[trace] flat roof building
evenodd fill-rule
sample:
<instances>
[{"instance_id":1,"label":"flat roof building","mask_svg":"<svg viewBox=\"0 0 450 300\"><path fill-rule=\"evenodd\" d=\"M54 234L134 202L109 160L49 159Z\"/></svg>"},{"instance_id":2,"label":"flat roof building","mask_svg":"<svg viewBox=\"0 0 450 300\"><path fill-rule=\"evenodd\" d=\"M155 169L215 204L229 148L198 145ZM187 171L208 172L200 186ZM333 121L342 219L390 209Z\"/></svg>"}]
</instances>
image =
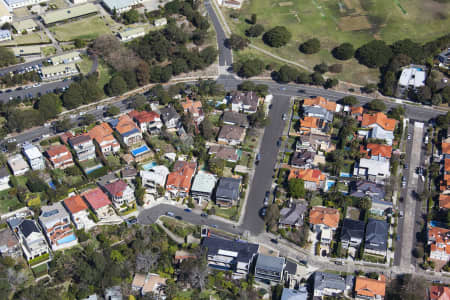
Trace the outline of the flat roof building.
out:
<instances>
[{"instance_id":1,"label":"flat roof building","mask_svg":"<svg viewBox=\"0 0 450 300\"><path fill-rule=\"evenodd\" d=\"M61 64L59 65L42 67L41 70L41 76L42 80L55 80L55 79L67 77L78 73L78 70L75 63L70 63L68 64Z\"/></svg>"},{"instance_id":2,"label":"flat roof building","mask_svg":"<svg viewBox=\"0 0 450 300\"><path fill-rule=\"evenodd\" d=\"M191 195L194 199L199 201L200 204L202 200L210 201L211 196L217 182L217 177L210 173L199 171L195 177L191 189Z\"/></svg>"},{"instance_id":3,"label":"flat roof building","mask_svg":"<svg viewBox=\"0 0 450 300\"><path fill-rule=\"evenodd\" d=\"M8 165L9 165L14 176L19 176L23 175L30 170L28 165L22 156L23 155L17 154L15 155L8 159Z\"/></svg>"},{"instance_id":4,"label":"flat roof building","mask_svg":"<svg viewBox=\"0 0 450 300\"><path fill-rule=\"evenodd\" d=\"M92 15L98 13L97 7L92 3L88 3L77 6L74 6L66 9L56 10L48 12L41 16L41 18L46 25L52 25L72 19Z\"/></svg>"},{"instance_id":5,"label":"flat roof building","mask_svg":"<svg viewBox=\"0 0 450 300\"><path fill-rule=\"evenodd\" d=\"M114 10L119 14L123 13L132 9L132 7L138 4L143 2L143 0L102 0L102 2L106 9L110 12L114 12Z\"/></svg>"},{"instance_id":6,"label":"flat roof building","mask_svg":"<svg viewBox=\"0 0 450 300\"><path fill-rule=\"evenodd\" d=\"M405 90L409 88L417 89L418 88L425 86L426 73L422 68L418 67L410 67L408 68L404 68L400 76L398 84L401 90Z\"/></svg>"},{"instance_id":7,"label":"flat roof building","mask_svg":"<svg viewBox=\"0 0 450 300\"><path fill-rule=\"evenodd\" d=\"M286 265L286 260L282 257L277 257L260 254L258 256L255 267L255 273L254 275L256 279L267 282L281 282L283 278L284 269Z\"/></svg>"},{"instance_id":8,"label":"flat roof building","mask_svg":"<svg viewBox=\"0 0 450 300\"><path fill-rule=\"evenodd\" d=\"M22 151L27 160L30 165L32 170L40 170L45 169L45 164L43 156L41 152L37 146L28 143L23 146Z\"/></svg>"},{"instance_id":9,"label":"flat roof building","mask_svg":"<svg viewBox=\"0 0 450 300\"><path fill-rule=\"evenodd\" d=\"M12 18L11 9L2 1L4 0L0 0L0 26L4 24L5 23L10 23L12 22Z\"/></svg>"},{"instance_id":10,"label":"flat roof building","mask_svg":"<svg viewBox=\"0 0 450 300\"><path fill-rule=\"evenodd\" d=\"M12 33L8 30L0 30L0 42L10 40L12 39L11 34Z\"/></svg>"},{"instance_id":11,"label":"flat roof building","mask_svg":"<svg viewBox=\"0 0 450 300\"><path fill-rule=\"evenodd\" d=\"M143 27L137 27L135 28L129 28L123 31L118 34L121 41L125 42L136 38L141 37L145 35L145 31Z\"/></svg>"},{"instance_id":12,"label":"flat roof building","mask_svg":"<svg viewBox=\"0 0 450 300\"><path fill-rule=\"evenodd\" d=\"M81 53L77 51L74 51L66 53L50 58L50 60L53 65L64 64L68 64L76 61L81 60L80 54Z\"/></svg>"},{"instance_id":13,"label":"flat roof building","mask_svg":"<svg viewBox=\"0 0 450 300\"><path fill-rule=\"evenodd\" d=\"M17 21L13 22L12 25L16 30L19 34L20 34L25 31L28 32L35 30L38 25L36 23L33 19L24 19L26 20Z\"/></svg>"},{"instance_id":14,"label":"flat roof building","mask_svg":"<svg viewBox=\"0 0 450 300\"><path fill-rule=\"evenodd\" d=\"M13 52L16 57L22 56L41 55L41 47L39 46L21 46L19 47L13 47L11 48Z\"/></svg>"},{"instance_id":15,"label":"flat roof building","mask_svg":"<svg viewBox=\"0 0 450 300\"><path fill-rule=\"evenodd\" d=\"M49 1L47 0L4 0L7 5L8 5L10 9L14 9L26 6L30 6L45 2Z\"/></svg>"}]
</instances>

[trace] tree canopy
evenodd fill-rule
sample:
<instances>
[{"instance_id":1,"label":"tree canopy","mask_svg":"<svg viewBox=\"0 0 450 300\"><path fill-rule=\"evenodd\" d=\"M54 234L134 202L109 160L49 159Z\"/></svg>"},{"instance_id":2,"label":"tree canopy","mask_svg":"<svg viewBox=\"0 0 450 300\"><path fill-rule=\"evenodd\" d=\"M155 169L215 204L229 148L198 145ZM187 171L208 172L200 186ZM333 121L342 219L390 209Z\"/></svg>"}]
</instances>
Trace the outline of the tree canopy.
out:
<instances>
[{"instance_id":1,"label":"tree canopy","mask_svg":"<svg viewBox=\"0 0 450 300\"><path fill-rule=\"evenodd\" d=\"M391 58L393 54L391 49L384 41L380 40L374 40L362 46L356 51L355 56L358 59L359 63L364 65L370 68L375 68L383 66L387 64Z\"/></svg>"},{"instance_id":2,"label":"tree canopy","mask_svg":"<svg viewBox=\"0 0 450 300\"><path fill-rule=\"evenodd\" d=\"M290 40L292 36L292 34L288 31L286 27L282 26L277 26L267 31L263 36L263 41L268 45L272 47L278 48L283 46L287 44Z\"/></svg>"},{"instance_id":3,"label":"tree canopy","mask_svg":"<svg viewBox=\"0 0 450 300\"><path fill-rule=\"evenodd\" d=\"M295 178L293 178L289 180L288 189L291 196L295 198L304 198L306 194L306 190L304 185L304 181L301 179Z\"/></svg>"},{"instance_id":4,"label":"tree canopy","mask_svg":"<svg viewBox=\"0 0 450 300\"><path fill-rule=\"evenodd\" d=\"M320 42L317 38L314 38L310 39L301 44L299 48L301 52L305 53L306 54L313 54L319 52L321 46Z\"/></svg>"},{"instance_id":5,"label":"tree canopy","mask_svg":"<svg viewBox=\"0 0 450 300\"><path fill-rule=\"evenodd\" d=\"M342 44L334 48L332 51L333 56L337 59L342 60L347 60L353 57L354 56L355 50L352 44L348 43L342 43Z\"/></svg>"},{"instance_id":6,"label":"tree canopy","mask_svg":"<svg viewBox=\"0 0 450 300\"><path fill-rule=\"evenodd\" d=\"M380 112L382 112L386 110L386 105L383 101L378 99L375 99L370 102L366 104L366 107L370 110Z\"/></svg>"}]
</instances>

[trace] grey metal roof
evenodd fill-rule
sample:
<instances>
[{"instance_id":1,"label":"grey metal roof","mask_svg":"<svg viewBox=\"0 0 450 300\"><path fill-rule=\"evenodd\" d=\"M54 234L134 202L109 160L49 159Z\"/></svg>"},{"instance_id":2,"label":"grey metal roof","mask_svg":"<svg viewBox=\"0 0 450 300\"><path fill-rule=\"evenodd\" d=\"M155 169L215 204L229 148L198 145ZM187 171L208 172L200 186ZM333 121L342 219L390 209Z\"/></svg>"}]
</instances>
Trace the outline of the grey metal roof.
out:
<instances>
[{"instance_id":1,"label":"grey metal roof","mask_svg":"<svg viewBox=\"0 0 450 300\"><path fill-rule=\"evenodd\" d=\"M26 238L34 232L40 233L40 231L35 221L34 220L22 219L21 223L18 226L19 229Z\"/></svg>"},{"instance_id":2,"label":"grey metal roof","mask_svg":"<svg viewBox=\"0 0 450 300\"><path fill-rule=\"evenodd\" d=\"M362 221L349 219L347 218L343 220L343 224L341 232L341 240L349 241L352 237L354 238L363 239L364 235L365 223Z\"/></svg>"},{"instance_id":3,"label":"grey metal roof","mask_svg":"<svg viewBox=\"0 0 450 300\"><path fill-rule=\"evenodd\" d=\"M202 242L202 247L208 248L208 255L217 255L219 252L219 250L223 250L237 252L238 254L235 261L248 263L258 251L260 245L245 242L241 241L236 241L215 237L205 237Z\"/></svg>"},{"instance_id":4,"label":"grey metal roof","mask_svg":"<svg viewBox=\"0 0 450 300\"><path fill-rule=\"evenodd\" d=\"M270 256L262 254L258 254L258 258L257 259L255 268L257 269L261 269L268 270L279 273L282 273L285 263L285 258L281 257L278 257Z\"/></svg>"},{"instance_id":5,"label":"grey metal roof","mask_svg":"<svg viewBox=\"0 0 450 300\"><path fill-rule=\"evenodd\" d=\"M229 111L225 111L223 114L223 121L226 123L231 123L240 126L244 127L248 127L249 125L248 118L247 120L247 115L237 112Z\"/></svg>"},{"instance_id":6,"label":"grey metal roof","mask_svg":"<svg viewBox=\"0 0 450 300\"><path fill-rule=\"evenodd\" d=\"M297 151L292 155L291 162L292 165L300 167L313 162L315 156L315 152L310 151L306 150L301 150L303 151Z\"/></svg>"},{"instance_id":7,"label":"grey metal roof","mask_svg":"<svg viewBox=\"0 0 450 300\"><path fill-rule=\"evenodd\" d=\"M173 119L179 119L180 117L178 113L176 111L172 106L167 106L169 107L165 107L160 110L160 115L163 121L163 122L167 122Z\"/></svg>"},{"instance_id":8,"label":"grey metal roof","mask_svg":"<svg viewBox=\"0 0 450 300\"><path fill-rule=\"evenodd\" d=\"M217 181L217 180L216 176L210 173L199 171L195 177L192 185L191 190L193 192L200 192L211 193L213 190Z\"/></svg>"},{"instance_id":9,"label":"grey metal roof","mask_svg":"<svg viewBox=\"0 0 450 300\"><path fill-rule=\"evenodd\" d=\"M309 115L313 115L318 117L329 122L331 122L333 119L333 114L329 111L326 109L322 107L312 106L308 106L303 108L304 110L304 114Z\"/></svg>"},{"instance_id":10,"label":"grey metal roof","mask_svg":"<svg viewBox=\"0 0 450 300\"><path fill-rule=\"evenodd\" d=\"M241 180L239 179L233 178L224 177L220 178L216 192L216 198L223 198L233 200L238 200L239 196L239 192Z\"/></svg>"},{"instance_id":11,"label":"grey metal roof","mask_svg":"<svg viewBox=\"0 0 450 300\"><path fill-rule=\"evenodd\" d=\"M8 169L6 167L2 167L1 169L0 167L0 178L2 178L6 177L10 175Z\"/></svg>"},{"instance_id":12,"label":"grey metal roof","mask_svg":"<svg viewBox=\"0 0 450 300\"><path fill-rule=\"evenodd\" d=\"M286 260L286 264L285 271L289 274L295 275L297 271L297 264L289 260Z\"/></svg>"},{"instance_id":13,"label":"grey metal roof","mask_svg":"<svg viewBox=\"0 0 450 300\"><path fill-rule=\"evenodd\" d=\"M365 244L365 248L374 250L385 251L387 247L388 233L388 224L384 221L373 219L369 219L366 229Z\"/></svg>"},{"instance_id":14,"label":"grey metal roof","mask_svg":"<svg viewBox=\"0 0 450 300\"><path fill-rule=\"evenodd\" d=\"M314 290L322 290L326 288L328 288L338 290L345 291L346 285L345 280L342 276L335 274L331 273L319 272L315 272L314 275Z\"/></svg>"},{"instance_id":15,"label":"grey metal roof","mask_svg":"<svg viewBox=\"0 0 450 300\"><path fill-rule=\"evenodd\" d=\"M385 195L384 186L372 182L366 181L358 181L354 190L350 195L351 196L361 198L366 196L370 197L372 201L384 199Z\"/></svg>"},{"instance_id":16,"label":"grey metal roof","mask_svg":"<svg viewBox=\"0 0 450 300\"><path fill-rule=\"evenodd\" d=\"M303 216L307 209L307 206L303 204L299 203L294 203L291 208L286 207L281 210L280 213L280 223L283 224L290 225L294 225L298 223L301 227L303 224L303 220L302 216Z\"/></svg>"}]
</instances>

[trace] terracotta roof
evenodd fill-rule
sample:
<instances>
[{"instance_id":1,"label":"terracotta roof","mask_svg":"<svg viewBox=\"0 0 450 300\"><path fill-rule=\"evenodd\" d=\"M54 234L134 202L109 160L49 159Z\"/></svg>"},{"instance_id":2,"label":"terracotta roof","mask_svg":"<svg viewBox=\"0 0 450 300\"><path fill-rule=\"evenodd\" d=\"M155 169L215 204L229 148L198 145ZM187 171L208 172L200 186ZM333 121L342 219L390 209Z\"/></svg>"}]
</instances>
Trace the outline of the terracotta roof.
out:
<instances>
[{"instance_id":1,"label":"terracotta roof","mask_svg":"<svg viewBox=\"0 0 450 300\"><path fill-rule=\"evenodd\" d=\"M380 280L363 277L358 277L356 278L355 287L355 293L358 295L375 298L373 297L380 296L385 297L386 283L384 280Z\"/></svg>"},{"instance_id":2,"label":"terracotta roof","mask_svg":"<svg viewBox=\"0 0 450 300\"><path fill-rule=\"evenodd\" d=\"M450 159L445 159L444 168L445 172L450 172Z\"/></svg>"},{"instance_id":3,"label":"terracotta roof","mask_svg":"<svg viewBox=\"0 0 450 300\"><path fill-rule=\"evenodd\" d=\"M328 111L332 111L335 112L337 104L335 102L329 101L323 97L319 96L318 97L312 98L304 99L303 105L306 106L319 106L328 110Z\"/></svg>"},{"instance_id":4,"label":"terracotta roof","mask_svg":"<svg viewBox=\"0 0 450 300\"><path fill-rule=\"evenodd\" d=\"M362 115L364 111L363 107L361 106L357 107L351 107L351 114L360 114Z\"/></svg>"},{"instance_id":5,"label":"terracotta roof","mask_svg":"<svg viewBox=\"0 0 450 300\"><path fill-rule=\"evenodd\" d=\"M391 119L387 117L384 113L380 112L373 114L363 114L362 125L362 127L366 127L373 124L377 124L383 128L383 129L388 131L392 131L395 129L396 121L395 119Z\"/></svg>"},{"instance_id":6,"label":"terracotta roof","mask_svg":"<svg viewBox=\"0 0 450 300\"><path fill-rule=\"evenodd\" d=\"M318 182L326 180L326 175L322 173L319 169L302 169L292 168L288 177L288 181L289 180L293 178L298 178L304 180L304 181L313 182L320 183Z\"/></svg>"},{"instance_id":7,"label":"terracotta roof","mask_svg":"<svg viewBox=\"0 0 450 300\"><path fill-rule=\"evenodd\" d=\"M315 117L305 116L304 118L300 120L300 125L301 127L312 128L318 128L318 123L319 119Z\"/></svg>"},{"instance_id":8,"label":"terracotta roof","mask_svg":"<svg viewBox=\"0 0 450 300\"><path fill-rule=\"evenodd\" d=\"M430 300L450 300L450 288L445 286L436 286L432 285L430 288Z\"/></svg>"},{"instance_id":9,"label":"terracotta roof","mask_svg":"<svg viewBox=\"0 0 450 300\"><path fill-rule=\"evenodd\" d=\"M84 198L94 210L96 210L103 207L111 204L111 202L106 194L98 187L93 189L82 194Z\"/></svg>"},{"instance_id":10,"label":"terracotta roof","mask_svg":"<svg viewBox=\"0 0 450 300\"><path fill-rule=\"evenodd\" d=\"M430 244L431 242L430 248L431 252L444 252L449 255L450 255L450 230L445 228L442 228L434 226L428 226L428 240Z\"/></svg>"},{"instance_id":11,"label":"terracotta roof","mask_svg":"<svg viewBox=\"0 0 450 300\"><path fill-rule=\"evenodd\" d=\"M132 287L136 287L141 288L144 286L146 279L146 275L137 273L137 275L136 273L132 282Z\"/></svg>"},{"instance_id":12,"label":"terracotta roof","mask_svg":"<svg viewBox=\"0 0 450 300\"><path fill-rule=\"evenodd\" d=\"M450 209L450 194L440 194L439 197L439 207L441 208Z\"/></svg>"},{"instance_id":13,"label":"terracotta roof","mask_svg":"<svg viewBox=\"0 0 450 300\"><path fill-rule=\"evenodd\" d=\"M137 122L140 123L147 123L154 122L155 120L160 118L160 115L157 113L153 111L138 111L134 110L130 112L127 114Z\"/></svg>"},{"instance_id":14,"label":"terracotta roof","mask_svg":"<svg viewBox=\"0 0 450 300\"><path fill-rule=\"evenodd\" d=\"M118 118L118 122L115 128L118 133L122 135L134 129L139 129L136 125L128 115L123 115Z\"/></svg>"},{"instance_id":15,"label":"terracotta roof","mask_svg":"<svg viewBox=\"0 0 450 300\"><path fill-rule=\"evenodd\" d=\"M91 138L96 140L98 144L100 144L105 141L110 142L114 142L115 140L114 136L112 134L112 130L110 126L105 122L102 123L92 128L88 133Z\"/></svg>"},{"instance_id":16,"label":"terracotta roof","mask_svg":"<svg viewBox=\"0 0 450 300\"><path fill-rule=\"evenodd\" d=\"M371 143L367 144L366 149L364 149L364 146L360 146L360 151L361 153L365 153L368 158L372 156L379 156L379 155L386 158L391 158L392 150L392 146L390 146L382 144L374 144Z\"/></svg>"},{"instance_id":17,"label":"terracotta roof","mask_svg":"<svg viewBox=\"0 0 450 300\"><path fill-rule=\"evenodd\" d=\"M167 279L165 278L163 278L156 274L150 274L142 289L142 293L145 294L150 292L154 292L157 287L161 285L165 285Z\"/></svg>"},{"instance_id":18,"label":"terracotta roof","mask_svg":"<svg viewBox=\"0 0 450 300\"><path fill-rule=\"evenodd\" d=\"M187 97L185 102L181 102L184 112L189 112L194 115L198 114L198 115L202 114L202 110L201 112L202 106L202 102L200 101L192 101L192 100L188 98Z\"/></svg>"},{"instance_id":19,"label":"terracotta roof","mask_svg":"<svg viewBox=\"0 0 450 300\"><path fill-rule=\"evenodd\" d=\"M442 142L442 153L445 154L450 154L450 143Z\"/></svg>"},{"instance_id":20,"label":"terracotta roof","mask_svg":"<svg viewBox=\"0 0 450 300\"><path fill-rule=\"evenodd\" d=\"M51 158L55 156L60 155L66 152L70 152L65 145L56 145L48 148L46 152L49 157Z\"/></svg>"},{"instance_id":21,"label":"terracotta roof","mask_svg":"<svg viewBox=\"0 0 450 300\"><path fill-rule=\"evenodd\" d=\"M68 198L64 200L64 204L69 211L73 214L77 213L84 210L88 209L87 205L86 204L82 199L80 195L75 195L73 196Z\"/></svg>"},{"instance_id":22,"label":"terracotta roof","mask_svg":"<svg viewBox=\"0 0 450 300\"><path fill-rule=\"evenodd\" d=\"M181 190L189 192L191 185L192 178L196 170L196 162L189 163L184 161L177 161L174 166L173 171L168 175L166 183L166 188L170 190Z\"/></svg>"},{"instance_id":23,"label":"terracotta roof","mask_svg":"<svg viewBox=\"0 0 450 300\"><path fill-rule=\"evenodd\" d=\"M309 216L309 222L314 225L324 224L325 225L332 228L337 228L339 223L340 215L339 210L335 209L336 208L331 208L319 206L316 206L311 209Z\"/></svg>"}]
</instances>

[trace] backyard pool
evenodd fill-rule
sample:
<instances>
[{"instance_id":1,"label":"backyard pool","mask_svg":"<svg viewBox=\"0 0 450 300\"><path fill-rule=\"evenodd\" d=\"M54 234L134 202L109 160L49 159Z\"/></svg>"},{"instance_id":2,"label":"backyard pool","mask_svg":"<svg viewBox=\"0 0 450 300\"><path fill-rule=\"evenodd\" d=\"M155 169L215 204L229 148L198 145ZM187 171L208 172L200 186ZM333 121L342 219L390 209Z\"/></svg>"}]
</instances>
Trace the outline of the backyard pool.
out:
<instances>
[{"instance_id":1,"label":"backyard pool","mask_svg":"<svg viewBox=\"0 0 450 300\"><path fill-rule=\"evenodd\" d=\"M49 181L48 184L51 189L56 190L56 188L53 182L51 181Z\"/></svg>"},{"instance_id":2,"label":"backyard pool","mask_svg":"<svg viewBox=\"0 0 450 300\"><path fill-rule=\"evenodd\" d=\"M61 239L57 241L58 244L62 244L69 243L75 240L76 240L76 238L74 234L72 234L68 236Z\"/></svg>"},{"instance_id":3,"label":"backyard pool","mask_svg":"<svg viewBox=\"0 0 450 300\"><path fill-rule=\"evenodd\" d=\"M92 173L93 172L98 169L102 168L104 166L101 164L99 164L90 168L85 169L85 173L88 174Z\"/></svg>"},{"instance_id":4,"label":"backyard pool","mask_svg":"<svg viewBox=\"0 0 450 300\"><path fill-rule=\"evenodd\" d=\"M353 176L349 173L341 172L340 175L340 177L349 178Z\"/></svg>"},{"instance_id":5,"label":"backyard pool","mask_svg":"<svg viewBox=\"0 0 450 300\"><path fill-rule=\"evenodd\" d=\"M140 147L135 149L131 150L131 154L135 157L146 152L150 151L150 150L147 145L144 145Z\"/></svg>"},{"instance_id":6,"label":"backyard pool","mask_svg":"<svg viewBox=\"0 0 450 300\"><path fill-rule=\"evenodd\" d=\"M335 181L329 180L331 181L327 181L327 186L328 190L335 185Z\"/></svg>"},{"instance_id":7,"label":"backyard pool","mask_svg":"<svg viewBox=\"0 0 450 300\"><path fill-rule=\"evenodd\" d=\"M158 164L155 162L151 162L147 163L143 165L142 164L142 169L146 171L147 171L155 167Z\"/></svg>"}]
</instances>

